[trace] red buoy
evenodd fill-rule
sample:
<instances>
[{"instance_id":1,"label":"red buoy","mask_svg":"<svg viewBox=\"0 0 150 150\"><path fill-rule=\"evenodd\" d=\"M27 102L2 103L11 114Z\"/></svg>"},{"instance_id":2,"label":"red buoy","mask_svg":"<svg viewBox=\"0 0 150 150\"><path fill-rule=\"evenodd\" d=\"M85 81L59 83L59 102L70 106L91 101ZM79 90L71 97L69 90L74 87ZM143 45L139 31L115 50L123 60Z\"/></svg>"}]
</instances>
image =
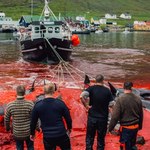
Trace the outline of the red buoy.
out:
<instances>
[{"instance_id":1,"label":"red buoy","mask_svg":"<svg viewBox=\"0 0 150 150\"><path fill-rule=\"evenodd\" d=\"M71 40L72 38L72 42L73 46L76 46L80 44L80 40L78 36L79 35L73 34Z\"/></svg>"}]
</instances>

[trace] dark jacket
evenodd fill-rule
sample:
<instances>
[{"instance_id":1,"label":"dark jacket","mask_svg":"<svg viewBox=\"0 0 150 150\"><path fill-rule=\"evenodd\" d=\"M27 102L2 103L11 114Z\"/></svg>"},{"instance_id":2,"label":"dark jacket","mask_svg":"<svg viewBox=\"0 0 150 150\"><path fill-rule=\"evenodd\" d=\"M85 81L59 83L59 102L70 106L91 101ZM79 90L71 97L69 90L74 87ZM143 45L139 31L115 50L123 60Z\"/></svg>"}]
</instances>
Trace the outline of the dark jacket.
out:
<instances>
[{"instance_id":1,"label":"dark jacket","mask_svg":"<svg viewBox=\"0 0 150 150\"><path fill-rule=\"evenodd\" d=\"M116 104L113 111L111 120L109 126L109 131L112 131L115 126L119 120L121 125L126 126L132 125L139 124L139 129L142 129L143 115L142 103L141 98L132 93L126 93L117 98L116 103Z\"/></svg>"},{"instance_id":2,"label":"dark jacket","mask_svg":"<svg viewBox=\"0 0 150 150\"><path fill-rule=\"evenodd\" d=\"M36 124L39 118L41 122L41 126L43 133L44 137L49 138L54 137L58 137L62 136L66 134L66 131L63 119L64 118L66 122L67 128L67 129L71 129L72 127L72 121L69 110L68 109L64 102L62 100L51 98L45 98L45 99L40 101L36 103L34 108L32 112L31 129L31 135L34 135L35 133Z\"/></svg>"}]
</instances>

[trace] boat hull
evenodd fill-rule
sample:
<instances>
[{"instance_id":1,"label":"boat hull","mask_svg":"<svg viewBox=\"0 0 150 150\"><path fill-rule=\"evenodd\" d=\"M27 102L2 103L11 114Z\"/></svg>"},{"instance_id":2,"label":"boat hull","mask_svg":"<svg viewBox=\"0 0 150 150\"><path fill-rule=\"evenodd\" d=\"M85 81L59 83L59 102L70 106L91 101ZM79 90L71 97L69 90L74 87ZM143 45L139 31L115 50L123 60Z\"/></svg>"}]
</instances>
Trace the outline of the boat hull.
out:
<instances>
[{"instance_id":1,"label":"boat hull","mask_svg":"<svg viewBox=\"0 0 150 150\"><path fill-rule=\"evenodd\" d=\"M76 30L72 31L72 34L90 34L92 32L89 30Z\"/></svg>"},{"instance_id":2,"label":"boat hull","mask_svg":"<svg viewBox=\"0 0 150 150\"><path fill-rule=\"evenodd\" d=\"M0 27L0 33L13 33L17 31L14 29L1 29Z\"/></svg>"},{"instance_id":3,"label":"boat hull","mask_svg":"<svg viewBox=\"0 0 150 150\"><path fill-rule=\"evenodd\" d=\"M61 59L61 57L64 61L68 61L72 58L70 58L72 51L71 46L72 42L69 40L65 40L54 38L49 39L41 38L37 38L37 39L21 41L21 49L24 61L31 61L35 62L44 63L52 64L59 63Z\"/></svg>"}]
</instances>

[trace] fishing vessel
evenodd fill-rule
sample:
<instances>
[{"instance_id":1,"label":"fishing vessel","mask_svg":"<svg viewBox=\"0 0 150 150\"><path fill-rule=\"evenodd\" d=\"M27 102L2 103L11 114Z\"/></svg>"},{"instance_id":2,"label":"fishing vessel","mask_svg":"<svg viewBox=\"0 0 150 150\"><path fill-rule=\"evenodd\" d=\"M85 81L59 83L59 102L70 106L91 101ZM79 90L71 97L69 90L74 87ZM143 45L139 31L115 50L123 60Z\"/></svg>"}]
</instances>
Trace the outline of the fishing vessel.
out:
<instances>
[{"instance_id":1,"label":"fishing vessel","mask_svg":"<svg viewBox=\"0 0 150 150\"><path fill-rule=\"evenodd\" d=\"M77 15L76 20L68 19L66 19L66 23L67 22L71 32L74 34L90 34L91 33L90 24L88 20L87 20L83 17L78 17Z\"/></svg>"},{"instance_id":2,"label":"fishing vessel","mask_svg":"<svg viewBox=\"0 0 150 150\"><path fill-rule=\"evenodd\" d=\"M10 33L18 31L17 30L17 26L19 25L18 21L14 21L11 17L6 17L5 13L2 11L0 11L0 33Z\"/></svg>"},{"instance_id":3,"label":"fishing vessel","mask_svg":"<svg viewBox=\"0 0 150 150\"><path fill-rule=\"evenodd\" d=\"M72 35L69 28L65 22L66 21L59 20L52 11L49 7L48 4L47 0L45 0L45 5L41 15L39 19L39 21L32 21L32 22L27 28L23 29L20 30L20 37L21 49L22 55L24 60L28 61L44 63L51 64L56 64L60 62L61 61L69 61L71 58L71 54L73 50L72 46L77 46L80 42L80 41L77 35Z\"/></svg>"}]
</instances>

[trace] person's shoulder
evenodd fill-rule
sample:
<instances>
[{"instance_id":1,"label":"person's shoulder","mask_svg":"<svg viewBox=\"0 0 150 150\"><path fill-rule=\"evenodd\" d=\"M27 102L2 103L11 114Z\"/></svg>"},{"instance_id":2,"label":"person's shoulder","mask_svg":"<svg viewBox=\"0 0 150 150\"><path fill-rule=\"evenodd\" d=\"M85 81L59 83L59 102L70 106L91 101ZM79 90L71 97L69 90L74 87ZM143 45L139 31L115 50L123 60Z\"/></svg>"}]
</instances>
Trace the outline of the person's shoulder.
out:
<instances>
[{"instance_id":1,"label":"person's shoulder","mask_svg":"<svg viewBox=\"0 0 150 150\"><path fill-rule=\"evenodd\" d=\"M110 93L111 92L109 87L108 87L104 85L103 84L102 89Z\"/></svg>"},{"instance_id":2,"label":"person's shoulder","mask_svg":"<svg viewBox=\"0 0 150 150\"><path fill-rule=\"evenodd\" d=\"M137 101L141 102L141 98L140 95L137 95L133 93L134 97Z\"/></svg>"},{"instance_id":3,"label":"person's shoulder","mask_svg":"<svg viewBox=\"0 0 150 150\"><path fill-rule=\"evenodd\" d=\"M7 107L10 107L14 105L15 104L15 100L12 101L7 104Z\"/></svg>"},{"instance_id":4,"label":"person's shoulder","mask_svg":"<svg viewBox=\"0 0 150 150\"><path fill-rule=\"evenodd\" d=\"M25 100L26 103L30 105L34 105L34 102L30 100Z\"/></svg>"},{"instance_id":5,"label":"person's shoulder","mask_svg":"<svg viewBox=\"0 0 150 150\"><path fill-rule=\"evenodd\" d=\"M92 85L90 86L86 89L84 91L90 92L94 90L94 89L98 87L96 85Z\"/></svg>"},{"instance_id":6,"label":"person's shoulder","mask_svg":"<svg viewBox=\"0 0 150 150\"><path fill-rule=\"evenodd\" d=\"M122 93L118 95L120 96L116 97L120 100L126 98L128 96L124 93Z\"/></svg>"},{"instance_id":7,"label":"person's shoulder","mask_svg":"<svg viewBox=\"0 0 150 150\"><path fill-rule=\"evenodd\" d=\"M135 97L135 98L140 99L140 94L137 94L132 92L131 94Z\"/></svg>"},{"instance_id":8,"label":"person's shoulder","mask_svg":"<svg viewBox=\"0 0 150 150\"><path fill-rule=\"evenodd\" d=\"M14 100L10 102L6 105L8 106L9 105L14 104L15 101Z\"/></svg>"},{"instance_id":9,"label":"person's shoulder","mask_svg":"<svg viewBox=\"0 0 150 150\"><path fill-rule=\"evenodd\" d=\"M15 100L14 100L10 102L6 105L6 110L10 110L15 108L16 104L15 105Z\"/></svg>"},{"instance_id":10,"label":"person's shoulder","mask_svg":"<svg viewBox=\"0 0 150 150\"><path fill-rule=\"evenodd\" d=\"M24 105L30 109L32 109L34 106L34 102L33 101L24 99Z\"/></svg>"},{"instance_id":11,"label":"person's shoulder","mask_svg":"<svg viewBox=\"0 0 150 150\"><path fill-rule=\"evenodd\" d=\"M56 104L62 106L66 106L66 103L64 101L57 98L56 97L55 102Z\"/></svg>"},{"instance_id":12,"label":"person's shoulder","mask_svg":"<svg viewBox=\"0 0 150 150\"><path fill-rule=\"evenodd\" d=\"M58 103L62 103L63 105L64 101L62 99L56 98L55 98L55 102Z\"/></svg>"},{"instance_id":13,"label":"person's shoulder","mask_svg":"<svg viewBox=\"0 0 150 150\"><path fill-rule=\"evenodd\" d=\"M127 99L129 99L129 94L123 93L121 93L117 98L117 100L118 102L124 104L122 103L127 103Z\"/></svg>"},{"instance_id":14,"label":"person's shoulder","mask_svg":"<svg viewBox=\"0 0 150 150\"><path fill-rule=\"evenodd\" d=\"M36 100L35 105L41 105L42 104L44 99L42 99L37 101Z\"/></svg>"}]
</instances>

